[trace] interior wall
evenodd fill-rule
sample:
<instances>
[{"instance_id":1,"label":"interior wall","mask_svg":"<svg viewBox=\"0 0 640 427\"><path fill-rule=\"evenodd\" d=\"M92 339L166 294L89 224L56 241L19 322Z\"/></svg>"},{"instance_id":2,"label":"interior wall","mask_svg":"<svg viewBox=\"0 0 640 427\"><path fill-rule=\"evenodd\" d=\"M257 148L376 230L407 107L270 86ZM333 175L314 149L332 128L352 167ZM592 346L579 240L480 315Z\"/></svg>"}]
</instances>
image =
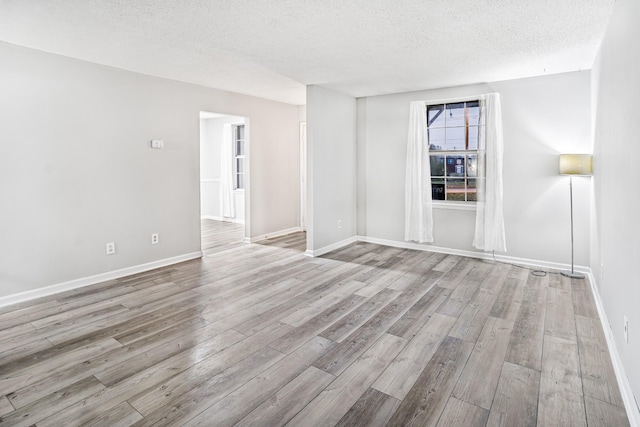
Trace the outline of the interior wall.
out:
<instances>
[{"instance_id":1,"label":"interior wall","mask_svg":"<svg viewBox=\"0 0 640 427\"><path fill-rule=\"evenodd\" d=\"M247 117L251 128L250 199L247 207L248 231L250 237L296 227L299 223L299 185L298 110L296 106L137 74L0 42L0 128L2 132L0 139L0 193L3 199L0 226L0 297L159 260L200 252L199 159L199 111L213 111ZM117 254L105 256L105 242L115 242ZM164 149L150 149L150 139L163 139ZM150 245L150 233L160 233L160 245Z\"/></svg>"},{"instance_id":2,"label":"interior wall","mask_svg":"<svg viewBox=\"0 0 640 427\"><path fill-rule=\"evenodd\" d=\"M416 100L435 101L498 92L501 98L504 138L504 210L508 256L552 263L570 264L570 226L568 178L558 175L558 154L563 153L587 153L591 151L590 107L590 75L588 71L467 86L363 98L358 100L358 187L360 192L358 206L358 234L368 237L402 242L404 238L404 193L406 152L410 102ZM446 209L437 206L434 210L434 246L457 250L476 251L472 246L475 223L475 210ZM589 214L591 182L589 178L576 178L574 183L575 235L575 265L589 266Z\"/></svg>"},{"instance_id":3,"label":"interior wall","mask_svg":"<svg viewBox=\"0 0 640 427\"><path fill-rule=\"evenodd\" d=\"M594 142L594 190L595 198L592 228L594 244L591 253L591 266L616 345L636 401L640 402L640 317L637 303L640 299L640 278L636 269L636 264L640 258L640 228L637 223L640 216L640 201L635 190L637 161L640 156L640 145L637 140L640 133L640 110L638 106L638 95L640 91L640 47L632 41L640 39L640 27L636 24L640 18L640 3L634 0L618 0L611 18L593 71L595 131ZM629 343L624 340L624 316L629 320ZM636 420L640 419L640 413L636 413Z\"/></svg>"},{"instance_id":4,"label":"interior wall","mask_svg":"<svg viewBox=\"0 0 640 427\"><path fill-rule=\"evenodd\" d=\"M211 118L200 119L200 189L201 217L221 221L226 219L222 216L221 198L221 157L223 129L225 124L245 124L245 118L236 116L224 116ZM244 201L245 195L244 190L234 190L234 198L235 216L231 219L235 222L244 223Z\"/></svg>"},{"instance_id":5,"label":"interior wall","mask_svg":"<svg viewBox=\"0 0 640 427\"><path fill-rule=\"evenodd\" d=\"M307 165L308 187L307 196L308 200L307 249L314 252L354 237L356 233L356 99L350 96L317 86L307 86Z\"/></svg>"}]
</instances>

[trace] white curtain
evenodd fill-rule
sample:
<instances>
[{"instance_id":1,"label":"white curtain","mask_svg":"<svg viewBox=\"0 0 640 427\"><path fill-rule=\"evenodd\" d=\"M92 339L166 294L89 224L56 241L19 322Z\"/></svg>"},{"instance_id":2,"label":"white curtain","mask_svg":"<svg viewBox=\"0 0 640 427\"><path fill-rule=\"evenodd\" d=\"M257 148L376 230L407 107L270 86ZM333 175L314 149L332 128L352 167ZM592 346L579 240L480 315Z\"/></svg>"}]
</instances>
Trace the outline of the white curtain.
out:
<instances>
[{"instance_id":1,"label":"white curtain","mask_svg":"<svg viewBox=\"0 0 640 427\"><path fill-rule=\"evenodd\" d=\"M426 101L415 101L410 104L409 132L407 146L405 194L405 240L420 242L433 242L433 226L429 150L427 127Z\"/></svg>"},{"instance_id":2,"label":"white curtain","mask_svg":"<svg viewBox=\"0 0 640 427\"><path fill-rule=\"evenodd\" d=\"M233 153L232 126L231 124L223 124L223 131L221 149L221 184L222 214L223 218L235 218L234 199L234 186L233 167L232 163L234 159Z\"/></svg>"},{"instance_id":3,"label":"white curtain","mask_svg":"<svg viewBox=\"0 0 640 427\"><path fill-rule=\"evenodd\" d=\"M480 97L480 106L481 122L485 123L485 132L480 132L478 148L478 167L476 225L473 246L480 250L506 252L506 244L503 211L503 141L501 111L499 94L494 93Z\"/></svg>"}]
</instances>

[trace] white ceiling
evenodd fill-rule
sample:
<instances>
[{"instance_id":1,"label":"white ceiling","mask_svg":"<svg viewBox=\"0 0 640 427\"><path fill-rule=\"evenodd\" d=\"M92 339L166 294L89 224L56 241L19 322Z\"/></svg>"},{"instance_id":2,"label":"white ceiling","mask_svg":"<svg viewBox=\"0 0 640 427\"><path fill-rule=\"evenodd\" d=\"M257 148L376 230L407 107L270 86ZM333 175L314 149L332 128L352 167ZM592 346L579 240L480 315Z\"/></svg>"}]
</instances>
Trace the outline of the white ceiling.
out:
<instances>
[{"instance_id":1,"label":"white ceiling","mask_svg":"<svg viewBox=\"0 0 640 427\"><path fill-rule=\"evenodd\" d=\"M317 84L358 97L503 80L591 68L615 0L181 0L0 0L0 40L19 45L150 75L297 104L305 104L305 84Z\"/></svg>"}]
</instances>

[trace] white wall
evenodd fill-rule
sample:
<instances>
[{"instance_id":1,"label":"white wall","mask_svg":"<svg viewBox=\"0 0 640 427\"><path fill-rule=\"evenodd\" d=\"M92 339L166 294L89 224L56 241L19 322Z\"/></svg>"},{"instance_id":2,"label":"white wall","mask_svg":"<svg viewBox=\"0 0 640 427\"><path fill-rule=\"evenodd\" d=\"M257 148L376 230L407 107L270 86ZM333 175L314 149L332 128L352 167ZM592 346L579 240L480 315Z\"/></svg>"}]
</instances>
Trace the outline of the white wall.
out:
<instances>
[{"instance_id":1,"label":"white wall","mask_svg":"<svg viewBox=\"0 0 640 427\"><path fill-rule=\"evenodd\" d=\"M0 191L2 202L0 213L0 297L102 273L200 251L199 164L199 111L212 111L248 117L251 129L250 196L247 215L249 237L296 227L299 223L299 187L298 110L296 106L137 74L7 44L0 43ZM165 149L152 151L148 146L151 139L164 139ZM105 256L105 242L116 242L117 255ZM150 235L153 231L160 234L160 245L150 246Z\"/></svg>"},{"instance_id":2,"label":"white wall","mask_svg":"<svg viewBox=\"0 0 640 427\"><path fill-rule=\"evenodd\" d=\"M555 263L570 263L569 191L567 178L558 175L558 154L570 152L587 153L591 151L590 104L590 72L571 73L469 86L364 98L358 100L358 235L401 242L404 236L404 189L407 134L410 102L414 100L438 100L472 96L484 93L499 92L501 96L505 147L504 160L504 203L508 256ZM475 224L475 210L456 210L436 208L434 212L434 245L450 249L473 251L472 243ZM589 226L590 178L574 179L575 232L576 265L589 265Z\"/></svg>"},{"instance_id":3,"label":"white wall","mask_svg":"<svg viewBox=\"0 0 640 427\"><path fill-rule=\"evenodd\" d=\"M224 124L245 124L245 119L240 116L226 116L200 119L200 163L201 189L200 193L201 205L201 216L208 219L223 220L221 204L221 157L223 128ZM245 194L244 190L234 190L234 222L244 223L244 202Z\"/></svg>"},{"instance_id":4,"label":"white wall","mask_svg":"<svg viewBox=\"0 0 640 427\"><path fill-rule=\"evenodd\" d=\"M307 86L307 148L308 200L307 249L316 253L322 249L354 237L356 233L356 102L355 98L317 86ZM339 219L342 223L342 227L338 228Z\"/></svg>"},{"instance_id":5,"label":"white wall","mask_svg":"<svg viewBox=\"0 0 640 427\"><path fill-rule=\"evenodd\" d=\"M591 266L617 348L636 400L640 402L640 311L637 306L640 301L640 277L637 264L640 259L640 202L637 189L637 172L640 155L640 110L638 103L640 88L640 49L636 41L640 39L640 3L636 0L619 0L616 5L593 70L595 130L594 145L594 176L595 210L592 224L594 244L591 253ZM624 341L623 324L624 315L629 319L629 344ZM640 414L636 413L636 419L640 419Z\"/></svg>"}]
</instances>

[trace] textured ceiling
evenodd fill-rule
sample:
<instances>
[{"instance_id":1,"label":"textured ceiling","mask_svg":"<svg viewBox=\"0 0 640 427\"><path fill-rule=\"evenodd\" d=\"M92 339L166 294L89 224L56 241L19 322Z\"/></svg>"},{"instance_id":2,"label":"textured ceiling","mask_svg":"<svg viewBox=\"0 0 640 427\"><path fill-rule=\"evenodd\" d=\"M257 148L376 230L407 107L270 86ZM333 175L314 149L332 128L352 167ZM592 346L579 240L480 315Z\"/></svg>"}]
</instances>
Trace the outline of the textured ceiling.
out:
<instances>
[{"instance_id":1,"label":"textured ceiling","mask_svg":"<svg viewBox=\"0 0 640 427\"><path fill-rule=\"evenodd\" d=\"M358 97L518 78L591 68L615 0L249 0L0 0L0 40L19 45L150 75L297 104L305 104L305 84L317 84Z\"/></svg>"}]
</instances>

